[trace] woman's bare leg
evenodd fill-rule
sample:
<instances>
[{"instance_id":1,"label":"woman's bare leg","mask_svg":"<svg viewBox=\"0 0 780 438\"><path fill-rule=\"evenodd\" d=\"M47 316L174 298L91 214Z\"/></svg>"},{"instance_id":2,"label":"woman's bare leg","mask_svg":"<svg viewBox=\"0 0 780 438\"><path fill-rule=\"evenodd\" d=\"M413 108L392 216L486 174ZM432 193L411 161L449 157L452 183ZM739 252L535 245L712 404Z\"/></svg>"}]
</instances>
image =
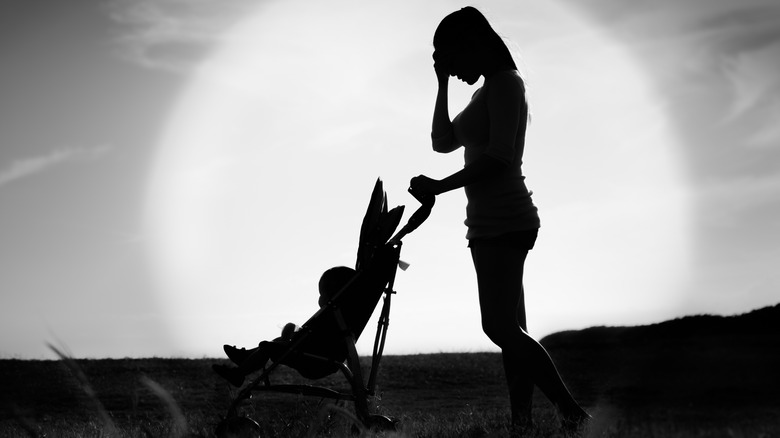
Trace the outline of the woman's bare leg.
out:
<instances>
[{"instance_id":1,"label":"woman's bare leg","mask_svg":"<svg viewBox=\"0 0 780 438\"><path fill-rule=\"evenodd\" d=\"M502 350L502 358L509 391L512 420L513 424L520 426L526 426L532 424L532 408L534 385L529 373L526 362L523 357L518 356L511 350ZM521 292L518 298L516 309L517 323L527 334L527 326L523 290L521 287Z\"/></svg>"},{"instance_id":2,"label":"woman's bare leg","mask_svg":"<svg viewBox=\"0 0 780 438\"><path fill-rule=\"evenodd\" d=\"M513 404L513 415L523 415L530 404L527 400L528 394L527 385L529 380L539 387L542 391L560 411L564 418L575 418L587 416L571 395L562 380L551 358L542 345L533 339L520 324L519 313L520 302L524 299L522 283L524 262L528 251L499 245L475 244L471 249L477 276L483 329L490 339L502 349L510 390L510 399Z\"/></svg>"}]
</instances>

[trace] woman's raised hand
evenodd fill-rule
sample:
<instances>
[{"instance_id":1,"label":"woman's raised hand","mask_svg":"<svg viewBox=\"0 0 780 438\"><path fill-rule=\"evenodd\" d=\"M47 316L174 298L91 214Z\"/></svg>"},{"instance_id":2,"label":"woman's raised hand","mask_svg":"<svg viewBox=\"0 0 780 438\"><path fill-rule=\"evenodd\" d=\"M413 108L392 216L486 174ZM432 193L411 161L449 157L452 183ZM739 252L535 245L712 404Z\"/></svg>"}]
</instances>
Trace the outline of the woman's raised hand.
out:
<instances>
[{"instance_id":1,"label":"woman's raised hand","mask_svg":"<svg viewBox=\"0 0 780 438\"><path fill-rule=\"evenodd\" d=\"M449 79L449 60L441 53L435 50L433 54L434 64L434 69L439 83L447 83Z\"/></svg>"}]
</instances>

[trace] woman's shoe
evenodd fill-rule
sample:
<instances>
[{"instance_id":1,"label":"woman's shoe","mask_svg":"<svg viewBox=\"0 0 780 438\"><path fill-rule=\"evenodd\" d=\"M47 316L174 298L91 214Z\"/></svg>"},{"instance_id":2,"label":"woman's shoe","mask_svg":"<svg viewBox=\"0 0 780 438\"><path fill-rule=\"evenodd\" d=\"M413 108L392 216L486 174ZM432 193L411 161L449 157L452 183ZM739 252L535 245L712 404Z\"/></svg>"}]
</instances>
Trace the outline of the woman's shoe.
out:
<instances>
[{"instance_id":1,"label":"woman's shoe","mask_svg":"<svg viewBox=\"0 0 780 438\"><path fill-rule=\"evenodd\" d=\"M510 437L513 438L517 437L517 438L529 436L534 428L534 424L532 418L525 416L517 416L513 415L510 427Z\"/></svg>"},{"instance_id":2,"label":"woman's shoe","mask_svg":"<svg viewBox=\"0 0 780 438\"><path fill-rule=\"evenodd\" d=\"M571 433L580 431L593 417L583 410L579 412L562 417L562 428L567 432Z\"/></svg>"}]
</instances>

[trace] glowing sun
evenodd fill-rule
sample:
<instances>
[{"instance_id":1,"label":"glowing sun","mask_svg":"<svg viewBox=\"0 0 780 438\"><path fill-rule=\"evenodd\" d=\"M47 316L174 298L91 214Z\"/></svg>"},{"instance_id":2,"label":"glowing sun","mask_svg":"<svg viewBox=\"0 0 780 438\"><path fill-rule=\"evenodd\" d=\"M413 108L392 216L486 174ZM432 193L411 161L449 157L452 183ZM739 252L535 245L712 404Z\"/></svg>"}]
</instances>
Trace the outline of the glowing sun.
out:
<instances>
[{"instance_id":1,"label":"glowing sun","mask_svg":"<svg viewBox=\"0 0 780 438\"><path fill-rule=\"evenodd\" d=\"M274 335L286 321L303 322L316 309L316 283L320 273L331 266L353 264L358 229L373 180L382 175L393 205L414 203L404 192L409 178L421 172L442 177L460 167L460 157L439 157L429 151L429 124L435 89L429 45L435 25L453 7L447 2L284 2L269 2L225 35L223 45L199 67L169 120L150 179L147 224L162 306L183 354L217 355L223 342L248 345ZM620 46L561 9L545 4L529 5L518 15L515 1L478 3L505 37L519 46L521 69L528 80L533 114L525 160L527 177L542 213L542 235L530 259L526 284L531 334L591 324L621 323L651 318L673 302L687 262L687 210L678 189L681 180L673 148L675 142L662 109L656 106L644 75ZM400 352L492 349L481 333L471 264L462 236L463 198L455 194L437 203L437 210L402 256L414 263L401 277L389 350ZM474 90L455 87L452 98L453 114Z\"/></svg>"}]
</instances>

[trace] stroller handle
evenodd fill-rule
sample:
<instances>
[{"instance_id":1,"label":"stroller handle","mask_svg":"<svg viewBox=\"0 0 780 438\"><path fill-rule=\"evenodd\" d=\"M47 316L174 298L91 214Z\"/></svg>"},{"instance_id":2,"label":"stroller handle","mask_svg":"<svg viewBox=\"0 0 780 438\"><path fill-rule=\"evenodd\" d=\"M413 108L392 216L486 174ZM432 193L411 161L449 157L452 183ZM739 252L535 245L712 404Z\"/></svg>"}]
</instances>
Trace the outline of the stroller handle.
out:
<instances>
[{"instance_id":1,"label":"stroller handle","mask_svg":"<svg viewBox=\"0 0 780 438\"><path fill-rule=\"evenodd\" d=\"M429 194L424 194L417 192L410 187L408 190L409 193L425 207L432 208L435 202L435 195Z\"/></svg>"},{"instance_id":2,"label":"stroller handle","mask_svg":"<svg viewBox=\"0 0 780 438\"><path fill-rule=\"evenodd\" d=\"M389 242L394 244L400 242L403 237L415 230L428 218L435 203L435 195L418 193L411 189L408 190L411 195L421 203L421 206L414 212L405 225L395 236L391 238Z\"/></svg>"}]
</instances>

